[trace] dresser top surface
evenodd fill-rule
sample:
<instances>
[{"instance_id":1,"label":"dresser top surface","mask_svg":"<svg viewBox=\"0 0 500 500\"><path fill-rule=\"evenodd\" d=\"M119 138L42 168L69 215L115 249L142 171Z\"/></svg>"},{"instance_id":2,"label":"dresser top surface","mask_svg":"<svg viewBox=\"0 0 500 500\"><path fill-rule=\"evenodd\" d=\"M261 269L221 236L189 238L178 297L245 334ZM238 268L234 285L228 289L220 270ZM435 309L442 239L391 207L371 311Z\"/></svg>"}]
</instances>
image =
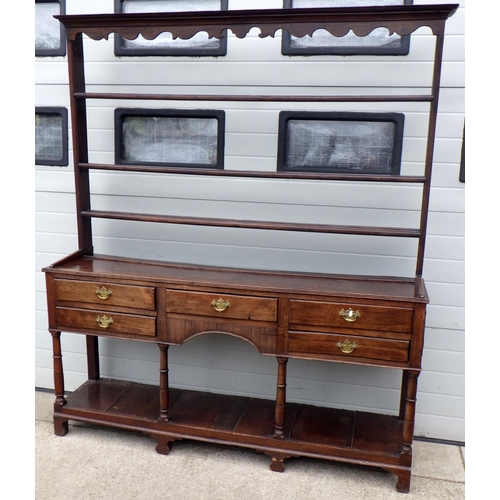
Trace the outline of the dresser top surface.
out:
<instances>
[{"instance_id":1,"label":"dresser top surface","mask_svg":"<svg viewBox=\"0 0 500 500\"><path fill-rule=\"evenodd\" d=\"M173 286L181 288L195 288L202 287L221 290L228 289L271 294L346 296L370 298L381 300L390 300L428 303L428 298L422 278L338 275L296 272L284 272L249 269L227 268L120 258L100 255L69 258L46 268L42 271L72 278L95 280L121 280L142 281L154 284Z\"/></svg>"}]
</instances>

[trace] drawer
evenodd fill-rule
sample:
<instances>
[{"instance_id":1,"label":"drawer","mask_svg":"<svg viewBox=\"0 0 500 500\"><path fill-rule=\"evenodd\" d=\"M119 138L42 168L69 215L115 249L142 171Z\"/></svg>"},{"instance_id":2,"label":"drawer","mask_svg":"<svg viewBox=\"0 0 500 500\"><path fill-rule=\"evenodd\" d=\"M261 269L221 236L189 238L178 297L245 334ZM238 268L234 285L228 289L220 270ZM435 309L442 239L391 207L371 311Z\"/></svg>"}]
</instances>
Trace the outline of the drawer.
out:
<instances>
[{"instance_id":1,"label":"drawer","mask_svg":"<svg viewBox=\"0 0 500 500\"><path fill-rule=\"evenodd\" d=\"M57 328L64 330L65 328L85 332L96 332L102 335L130 334L148 337L156 337L156 319L155 317L94 310L86 310L74 308L56 307L56 314Z\"/></svg>"},{"instance_id":2,"label":"drawer","mask_svg":"<svg viewBox=\"0 0 500 500\"><path fill-rule=\"evenodd\" d=\"M315 333L291 332L289 334L288 349L290 354L318 355L352 357L386 361L407 362L409 355L409 342L401 340L379 339L370 337Z\"/></svg>"},{"instance_id":3,"label":"drawer","mask_svg":"<svg viewBox=\"0 0 500 500\"><path fill-rule=\"evenodd\" d=\"M290 330L315 330L319 327L336 328L346 328L407 333L411 332L412 327L413 309L409 307L398 307L371 305L354 302L327 302L292 300L290 304Z\"/></svg>"},{"instance_id":4,"label":"drawer","mask_svg":"<svg viewBox=\"0 0 500 500\"><path fill-rule=\"evenodd\" d=\"M65 280L55 279L55 288L56 300L59 302L75 302L91 304L98 304L125 307L149 310L155 310L155 287L116 284L112 283L69 280Z\"/></svg>"},{"instance_id":5,"label":"drawer","mask_svg":"<svg viewBox=\"0 0 500 500\"><path fill-rule=\"evenodd\" d=\"M222 294L171 290L167 290L167 312L185 315L205 316L212 317L259 321L272 322L277 321L277 299L257 297Z\"/></svg>"}]
</instances>

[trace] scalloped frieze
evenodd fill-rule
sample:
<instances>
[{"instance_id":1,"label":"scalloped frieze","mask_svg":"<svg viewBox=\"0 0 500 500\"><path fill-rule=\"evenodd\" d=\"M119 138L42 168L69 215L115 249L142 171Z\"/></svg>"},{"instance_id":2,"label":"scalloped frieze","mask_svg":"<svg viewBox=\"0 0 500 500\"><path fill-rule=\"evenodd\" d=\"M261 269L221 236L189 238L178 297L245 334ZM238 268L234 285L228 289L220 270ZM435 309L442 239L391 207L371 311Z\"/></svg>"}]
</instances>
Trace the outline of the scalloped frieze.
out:
<instances>
[{"instance_id":1,"label":"scalloped frieze","mask_svg":"<svg viewBox=\"0 0 500 500\"><path fill-rule=\"evenodd\" d=\"M171 27L167 26L157 27L122 27L114 26L95 28L90 27L74 28L67 29L67 38L73 41L78 33L82 33L94 40L108 39L113 32L128 40L136 39L140 35L149 40L153 40L162 33L169 32L174 39L178 38L186 40L191 38L199 32L206 32L210 37L221 39L225 31L229 30L237 37L241 39L246 37L252 28L260 29L259 38L275 37L277 32L283 29L289 32L292 36L300 38L308 35L310 36L317 30L322 29L337 37L343 37L351 31L357 36L362 37L369 35L376 28L386 28L390 34L396 33L402 36L411 34L420 27L401 27L394 23L379 23L368 26L364 23L340 23L331 24L321 23L299 24L277 23L270 25L256 25L253 23L245 25L230 26L226 25L203 27ZM441 23L425 23L435 34L441 32Z\"/></svg>"},{"instance_id":2,"label":"scalloped frieze","mask_svg":"<svg viewBox=\"0 0 500 500\"><path fill-rule=\"evenodd\" d=\"M196 13L180 13L176 15L112 14L73 16L56 16L65 26L68 39L74 40L80 32L95 40L107 39L111 33L116 33L129 40L134 39L140 34L145 38L151 40L164 32L169 32L175 38L188 39L200 32L205 32L211 37L220 39L226 30L231 31L237 38L245 38L252 28L259 28L261 38L274 37L279 30L283 29L298 38L313 34L317 29L324 29L334 36L341 37L352 31L359 36L368 36L375 28L386 28L391 34L408 35L421 27L429 27L434 34L442 34L444 30L444 22L456 9L457 5L437 5L435 6L408 6L404 8L379 10L375 8L341 9L273 9L257 11L231 11Z\"/></svg>"}]
</instances>

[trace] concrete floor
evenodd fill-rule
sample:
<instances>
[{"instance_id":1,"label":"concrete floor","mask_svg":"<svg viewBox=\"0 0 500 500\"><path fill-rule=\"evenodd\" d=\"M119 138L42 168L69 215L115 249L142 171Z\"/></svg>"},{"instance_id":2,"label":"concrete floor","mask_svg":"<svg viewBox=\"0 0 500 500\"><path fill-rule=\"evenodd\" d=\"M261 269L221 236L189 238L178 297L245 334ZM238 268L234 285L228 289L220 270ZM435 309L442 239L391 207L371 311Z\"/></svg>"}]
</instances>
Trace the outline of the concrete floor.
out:
<instances>
[{"instance_id":1,"label":"concrete floor","mask_svg":"<svg viewBox=\"0 0 500 500\"><path fill-rule=\"evenodd\" d=\"M155 450L156 442L147 436L71 423L69 433L62 438L53 434L52 416L53 394L36 391L35 434L36 441L35 460L35 487L37 500L52 500L56 498L67 500L170 500L268 500L324 500L378 500L460 500L465 498L464 448L415 440L413 470L410 494L400 494L395 490L396 476L387 472L325 461L297 458L285 461L286 470L282 474L270 471L268 457L250 451L189 442L175 442L169 456L159 455Z\"/></svg>"}]
</instances>

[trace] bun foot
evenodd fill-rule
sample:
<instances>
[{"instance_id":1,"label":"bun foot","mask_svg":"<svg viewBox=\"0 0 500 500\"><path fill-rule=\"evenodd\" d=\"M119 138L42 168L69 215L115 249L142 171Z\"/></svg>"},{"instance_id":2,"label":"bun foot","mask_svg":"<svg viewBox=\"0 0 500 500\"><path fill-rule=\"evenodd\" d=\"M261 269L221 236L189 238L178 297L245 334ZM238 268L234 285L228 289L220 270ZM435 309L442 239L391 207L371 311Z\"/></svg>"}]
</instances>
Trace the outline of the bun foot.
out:
<instances>
[{"instance_id":1,"label":"bun foot","mask_svg":"<svg viewBox=\"0 0 500 500\"><path fill-rule=\"evenodd\" d=\"M283 460L272 458L272 463L271 461L270 469L275 472L284 472L285 470Z\"/></svg>"},{"instance_id":2,"label":"bun foot","mask_svg":"<svg viewBox=\"0 0 500 500\"><path fill-rule=\"evenodd\" d=\"M275 472L281 472L281 473L285 471L284 460L291 457L293 455L286 455L277 453L275 454L267 454L271 459L270 469Z\"/></svg>"},{"instance_id":3,"label":"bun foot","mask_svg":"<svg viewBox=\"0 0 500 500\"><path fill-rule=\"evenodd\" d=\"M157 443L156 449L157 453L164 455L168 455L170 452L172 448L172 442L174 441L168 438L164 438L160 437L161 438L157 438L158 445Z\"/></svg>"},{"instance_id":4,"label":"bun foot","mask_svg":"<svg viewBox=\"0 0 500 500\"><path fill-rule=\"evenodd\" d=\"M400 493L408 493L410 489L411 472L403 472L398 474L398 480L396 486L397 491Z\"/></svg>"},{"instance_id":5,"label":"bun foot","mask_svg":"<svg viewBox=\"0 0 500 500\"><path fill-rule=\"evenodd\" d=\"M60 436L65 436L68 432L68 420L63 418L54 416L53 423L54 421L54 431L55 435Z\"/></svg>"}]
</instances>

